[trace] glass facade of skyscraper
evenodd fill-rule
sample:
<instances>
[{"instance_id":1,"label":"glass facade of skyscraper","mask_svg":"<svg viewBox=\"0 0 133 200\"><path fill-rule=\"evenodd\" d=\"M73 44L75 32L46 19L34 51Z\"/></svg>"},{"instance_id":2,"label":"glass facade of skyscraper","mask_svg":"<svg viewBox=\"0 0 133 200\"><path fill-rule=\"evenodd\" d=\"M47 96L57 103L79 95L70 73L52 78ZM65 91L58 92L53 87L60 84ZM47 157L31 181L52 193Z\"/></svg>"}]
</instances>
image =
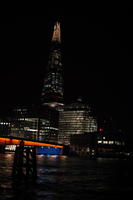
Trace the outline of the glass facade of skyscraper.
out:
<instances>
[{"instance_id":1,"label":"glass facade of skyscraper","mask_svg":"<svg viewBox=\"0 0 133 200\"><path fill-rule=\"evenodd\" d=\"M61 57L61 42L60 35L61 33L60 28L60 24L58 23L56 23L54 27L54 30L52 40L50 53L48 62L47 69L44 81L44 83L42 91L42 105L48 105L52 107L55 107L63 104L63 71Z\"/></svg>"}]
</instances>

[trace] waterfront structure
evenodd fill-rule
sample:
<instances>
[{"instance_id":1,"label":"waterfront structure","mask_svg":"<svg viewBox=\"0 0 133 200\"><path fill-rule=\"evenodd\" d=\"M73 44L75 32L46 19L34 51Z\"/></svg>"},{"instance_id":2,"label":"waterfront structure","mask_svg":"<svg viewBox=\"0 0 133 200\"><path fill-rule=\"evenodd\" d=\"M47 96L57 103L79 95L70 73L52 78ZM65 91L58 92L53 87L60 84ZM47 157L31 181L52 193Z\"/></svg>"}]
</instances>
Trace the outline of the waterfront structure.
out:
<instances>
[{"instance_id":1,"label":"waterfront structure","mask_svg":"<svg viewBox=\"0 0 133 200\"><path fill-rule=\"evenodd\" d=\"M11 137L0 137L0 152L6 152L4 151L8 152L15 151L17 146L20 145L28 146L33 147L33 146L37 148L36 151L37 149L37 154L47 154L51 155L49 154L57 155L62 153L63 151L63 146L61 145L51 143L47 142L33 141L22 138L16 138L9 136Z\"/></svg>"},{"instance_id":2,"label":"waterfront structure","mask_svg":"<svg viewBox=\"0 0 133 200\"><path fill-rule=\"evenodd\" d=\"M97 121L93 114L92 110L91 109L87 104L83 103L81 99L78 99L77 102L66 105L63 110L59 112L59 132L58 139L59 143L66 144L70 144L70 135L75 134L83 134L86 132L88 133L97 131Z\"/></svg>"},{"instance_id":3,"label":"waterfront structure","mask_svg":"<svg viewBox=\"0 0 133 200\"><path fill-rule=\"evenodd\" d=\"M1 118L0 121L0 136L8 136L10 133L10 122L6 121L8 120L6 119Z\"/></svg>"},{"instance_id":4,"label":"waterfront structure","mask_svg":"<svg viewBox=\"0 0 133 200\"><path fill-rule=\"evenodd\" d=\"M124 134L118 131L112 132L114 131L100 131L99 133L98 131L97 138L97 150L99 155L108 155L112 154L114 155L123 153L123 152L125 149L125 138Z\"/></svg>"},{"instance_id":5,"label":"waterfront structure","mask_svg":"<svg viewBox=\"0 0 133 200\"><path fill-rule=\"evenodd\" d=\"M80 134L75 134L70 136L70 150L71 154L81 155L85 155L92 156L96 155L97 139L97 132L92 132L88 133Z\"/></svg>"},{"instance_id":6,"label":"waterfront structure","mask_svg":"<svg viewBox=\"0 0 133 200\"><path fill-rule=\"evenodd\" d=\"M42 107L22 107L22 106L13 110L13 113L9 120L11 125L10 136L15 137L28 139L36 141L49 142L57 142L58 138L58 113L57 111L45 106L46 107L40 108Z\"/></svg>"},{"instance_id":7,"label":"waterfront structure","mask_svg":"<svg viewBox=\"0 0 133 200\"><path fill-rule=\"evenodd\" d=\"M44 79L44 81L41 98L42 105L48 105L48 106L56 108L57 107L63 106L63 70L61 56L61 34L60 23L57 22L54 26L54 29L52 38L51 47L48 63L46 70L46 75Z\"/></svg>"},{"instance_id":8,"label":"waterfront structure","mask_svg":"<svg viewBox=\"0 0 133 200\"><path fill-rule=\"evenodd\" d=\"M93 155L102 156L121 156L125 150L125 139L123 134L118 132L114 132L116 133L109 131L111 132L103 131L102 132L96 131L98 132L79 134L71 135L70 140L70 147L71 153L79 155L84 155L95 156Z\"/></svg>"}]
</instances>

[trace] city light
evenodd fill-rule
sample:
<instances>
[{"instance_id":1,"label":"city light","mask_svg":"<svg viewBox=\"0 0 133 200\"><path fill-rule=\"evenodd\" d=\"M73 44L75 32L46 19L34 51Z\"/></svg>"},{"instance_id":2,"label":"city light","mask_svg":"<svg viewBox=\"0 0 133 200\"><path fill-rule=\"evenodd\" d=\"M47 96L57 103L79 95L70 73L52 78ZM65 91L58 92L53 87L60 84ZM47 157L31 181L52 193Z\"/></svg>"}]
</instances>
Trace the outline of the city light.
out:
<instances>
[{"instance_id":1,"label":"city light","mask_svg":"<svg viewBox=\"0 0 133 200\"><path fill-rule=\"evenodd\" d=\"M63 146L59 145L50 144L38 142L35 142L24 140L23 139L24 145L29 146L44 146L51 147L55 147L63 149ZM20 142L23 140L19 139L15 139L5 138L0 137L0 144L9 145L13 145L11 144L16 145L20 145Z\"/></svg>"}]
</instances>

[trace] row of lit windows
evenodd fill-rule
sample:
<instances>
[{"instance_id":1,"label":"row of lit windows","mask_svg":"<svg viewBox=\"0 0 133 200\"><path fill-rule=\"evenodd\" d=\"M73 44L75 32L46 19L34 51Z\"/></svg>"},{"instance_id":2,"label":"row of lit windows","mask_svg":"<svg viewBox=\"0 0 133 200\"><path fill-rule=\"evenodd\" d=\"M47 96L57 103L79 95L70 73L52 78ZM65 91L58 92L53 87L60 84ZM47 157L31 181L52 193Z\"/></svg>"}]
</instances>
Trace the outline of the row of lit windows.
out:
<instances>
[{"instance_id":1,"label":"row of lit windows","mask_svg":"<svg viewBox=\"0 0 133 200\"><path fill-rule=\"evenodd\" d=\"M90 128L88 129L89 128L84 129L86 128L76 129L76 126L75 129L73 129L65 130L65 131L62 129L59 130L59 134L65 134L63 135L67 134L71 134L69 133L74 134L77 132L81 132L79 133L83 134L86 132L88 133L91 132L95 132L95 130Z\"/></svg>"},{"instance_id":2,"label":"row of lit windows","mask_svg":"<svg viewBox=\"0 0 133 200\"><path fill-rule=\"evenodd\" d=\"M0 122L0 125L10 125L10 123L6 122Z\"/></svg>"},{"instance_id":3,"label":"row of lit windows","mask_svg":"<svg viewBox=\"0 0 133 200\"><path fill-rule=\"evenodd\" d=\"M109 141L103 140L105 141L99 140L96 142L99 144L113 144L120 145L124 145L124 142L116 141Z\"/></svg>"},{"instance_id":4,"label":"row of lit windows","mask_svg":"<svg viewBox=\"0 0 133 200\"><path fill-rule=\"evenodd\" d=\"M98 128L96 127L98 126L84 123L73 124L75 123L71 124L72 123L68 124L60 124L60 129L64 129L65 128L74 130L72 129L76 128L80 128L78 129L85 128Z\"/></svg>"},{"instance_id":5,"label":"row of lit windows","mask_svg":"<svg viewBox=\"0 0 133 200\"><path fill-rule=\"evenodd\" d=\"M71 121L73 122L78 121L84 121L85 120L87 122L93 122L91 123L96 122L96 120L88 117L86 116L77 116L79 117L73 116L68 117L70 116L65 117L67 116L65 116L61 118L60 116L60 122L64 122Z\"/></svg>"},{"instance_id":6,"label":"row of lit windows","mask_svg":"<svg viewBox=\"0 0 133 200\"><path fill-rule=\"evenodd\" d=\"M64 125L62 126L66 125L70 125L71 123L71 125L78 124L83 124L96 125L96 124L95 120L94 122L92 121L90 121L86 120L88 121L84 120L69 120L61 121L60 119L60 124Z\"/></svg>"}]
</instances>

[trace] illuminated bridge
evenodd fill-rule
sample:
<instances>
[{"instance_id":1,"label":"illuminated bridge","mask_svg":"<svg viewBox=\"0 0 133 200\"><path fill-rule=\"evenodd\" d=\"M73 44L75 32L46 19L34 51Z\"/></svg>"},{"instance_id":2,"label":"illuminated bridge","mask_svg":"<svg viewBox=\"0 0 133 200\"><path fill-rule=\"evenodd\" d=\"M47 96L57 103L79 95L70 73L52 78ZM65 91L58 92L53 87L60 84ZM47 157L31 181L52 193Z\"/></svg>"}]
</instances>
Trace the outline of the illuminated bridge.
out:
<instances>
[{"instance_id":1,"label":"illuminated bridge","mask_svg":"<svg viewBox=\"0 0 133 200\"><path fill-rule=\"evenodd\" d=\"M10 151L15 151L16 146L21 144L19 143L22 141L23 141L25 146L35 146L37 150L37 154L45 154L54 155L58 155L63 153L63 146L61 145L48 143L36 141L32 141L21 138L9 137L0 137L0 145L5 146L5 150Z\"/></svg>"}]
</instances>

